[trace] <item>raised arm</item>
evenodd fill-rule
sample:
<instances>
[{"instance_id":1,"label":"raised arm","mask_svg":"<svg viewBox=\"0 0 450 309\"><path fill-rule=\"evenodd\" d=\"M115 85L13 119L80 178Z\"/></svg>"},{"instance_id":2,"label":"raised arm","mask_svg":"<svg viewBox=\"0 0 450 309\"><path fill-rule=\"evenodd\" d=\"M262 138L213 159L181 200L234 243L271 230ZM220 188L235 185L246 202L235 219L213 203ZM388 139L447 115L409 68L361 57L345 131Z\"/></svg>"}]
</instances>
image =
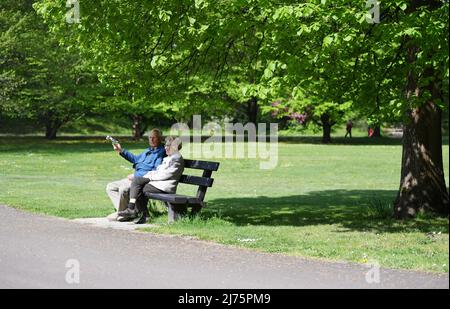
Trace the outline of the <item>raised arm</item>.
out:
<instances>
[{"instance_id":1,"label":"raised arm","mask_svg":"<svg viewBox=\"0 0 450 309\"><path fill-rule=\"evenodd\" d=\"M139 157L135 155L125 149L122 149L120 146L120 144L115 145L117 146L118 145L120 149L120 151L118 151L119 154L128 161L134 164L137 162L137 157ZM115 150L117 151L116 148Z\"/></svg>"}]
</instances>

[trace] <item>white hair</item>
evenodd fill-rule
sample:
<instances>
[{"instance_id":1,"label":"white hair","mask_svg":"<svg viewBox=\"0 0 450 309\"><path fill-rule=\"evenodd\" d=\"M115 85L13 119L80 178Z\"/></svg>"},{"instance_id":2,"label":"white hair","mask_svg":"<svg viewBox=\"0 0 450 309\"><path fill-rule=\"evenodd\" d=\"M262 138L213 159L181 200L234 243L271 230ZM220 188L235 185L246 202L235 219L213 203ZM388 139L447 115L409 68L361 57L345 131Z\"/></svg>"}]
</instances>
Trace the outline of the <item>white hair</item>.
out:
<instances>
[{"instance_id":1,"label":"white hair","mask_svg":"<svg viewBox=\"0 0 450 309\"><path fill-rule=\"evenodd\" d=\"M162 131L160 129L154 128L148 131L148 135L150 138L151 133L155 133L155 135L160 139L158 140L162 141Z\"/></svg>"},{"instance_id":2,"label":"white hair","mask_svg":"<svg viewBox=\"0 0 450 309\"><path fill-rule=\"evenodd\" d=\"M171 147L171 148L177 151L181 150L182 148L182 142L180 138L178 137L168 136L165 141L167 143L165 144Z\"/></svg>"}]
</instances>

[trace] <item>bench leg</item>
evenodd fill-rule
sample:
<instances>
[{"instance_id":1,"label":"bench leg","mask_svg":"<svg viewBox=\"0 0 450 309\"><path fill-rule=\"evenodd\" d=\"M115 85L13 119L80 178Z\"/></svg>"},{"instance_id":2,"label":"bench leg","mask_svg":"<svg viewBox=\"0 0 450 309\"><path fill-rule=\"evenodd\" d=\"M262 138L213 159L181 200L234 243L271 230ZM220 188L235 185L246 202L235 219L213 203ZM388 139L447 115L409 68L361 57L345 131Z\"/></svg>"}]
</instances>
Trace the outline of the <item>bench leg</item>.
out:
<instances>
[{"instance_id":1,"label":"bench leg","mask_svg":"<svg viewBox=\"0 0 450 309\"><path fill-rule=\"evenodd\" d=\"M173 223L173 222L178 220L179 219L187 213L187 207L184 205L175 204L167 203L168 209L168 223Z\"/></svg>"},{"instance_id":2,"label":"bench leg","mask_svg":"<svg viewBox=\"0 0 450 309\"><path fill-rule=\"evenodd\" d=\"M200 211L201 209L201 205L193 205L191 211L190 216L193 217L197 215Z\"/></svg>"}]
</instances>

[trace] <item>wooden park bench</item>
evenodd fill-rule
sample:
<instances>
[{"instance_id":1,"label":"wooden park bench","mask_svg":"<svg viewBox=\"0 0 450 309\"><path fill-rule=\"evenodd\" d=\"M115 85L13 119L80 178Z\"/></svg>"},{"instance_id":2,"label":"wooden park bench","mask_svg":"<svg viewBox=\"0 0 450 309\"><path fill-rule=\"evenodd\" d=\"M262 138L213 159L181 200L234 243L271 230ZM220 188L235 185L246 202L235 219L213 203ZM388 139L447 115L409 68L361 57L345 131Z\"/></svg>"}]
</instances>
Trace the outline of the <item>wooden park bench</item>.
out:
<instances>
[{"instance_id":1,"label":"wooden park bench","mask_svg":"<svg viewBox=\"0 0 450 309\"><path fill-rule=\"evenodd\" d=\"M187 214L187 208L191 206L191 215L198 213L205 204L204 200L206 193L208 187L212 187L214 179L211 176L213 171L217 171L219 166L219 162L214 162L184 159L184 165L185 169L187 168L204 170L202 176L187 175L183 174L180 178L179 183L182 183L192 185L197 185L198 187L196 197L184 195L163 193L147 193L145 194L148 199L158 200L164 202L168 209L168 222L171 223L177 220Z\"/></svg>"}]
</instances>

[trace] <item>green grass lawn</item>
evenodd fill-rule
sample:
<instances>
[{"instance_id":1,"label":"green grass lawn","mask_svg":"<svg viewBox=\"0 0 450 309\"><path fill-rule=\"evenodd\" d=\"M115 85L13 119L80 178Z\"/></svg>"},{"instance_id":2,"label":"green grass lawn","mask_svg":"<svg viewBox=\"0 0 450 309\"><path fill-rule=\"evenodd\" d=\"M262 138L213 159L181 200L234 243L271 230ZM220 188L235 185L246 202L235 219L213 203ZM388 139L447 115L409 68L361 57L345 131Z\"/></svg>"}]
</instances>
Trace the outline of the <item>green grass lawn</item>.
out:
<instances>
[{"instance_id":1,"label":"green grass lawn","mask_svg":"<svg viewBox=\"0 0 450 309\"><path fill-rule=\"evenodd\" d=\"M320 145L318 136L298 143L290 142L280 143L278 165L272 170L259 170L259 161L254 159L214 159L222 164L214 176L216 182L206 195L208 205L195 220L183 220L172 225L166 225L167 216L163 214L152 219L158 225L148 230L154 233L165 233L194 236L203 239L257 250L324 259L360 262L376 261L385 267L442 272L448 272L449 254L448 219L423 216L407 222L394 221L384 214L395 197L400 175L401 148L399 140L356 138L351 140L340 138L330 145ZM110 144L98 139L62 139L55 141L47 141L41 138L24 138L2 137L0 143L0 203L35 212L69 218L104 216L114 211L104 189L109 181L122 178L132 172L131 165L113 152ZM135 143L123 141L122 145L136 153L147 147L143 142ZM449 165L448 160L449 149L447 137L443 151L447 186ZM180 185L179 193L194 193L193 187ZM183 149L185 158L192 157Z\"/></svg>"}]
</instances>

